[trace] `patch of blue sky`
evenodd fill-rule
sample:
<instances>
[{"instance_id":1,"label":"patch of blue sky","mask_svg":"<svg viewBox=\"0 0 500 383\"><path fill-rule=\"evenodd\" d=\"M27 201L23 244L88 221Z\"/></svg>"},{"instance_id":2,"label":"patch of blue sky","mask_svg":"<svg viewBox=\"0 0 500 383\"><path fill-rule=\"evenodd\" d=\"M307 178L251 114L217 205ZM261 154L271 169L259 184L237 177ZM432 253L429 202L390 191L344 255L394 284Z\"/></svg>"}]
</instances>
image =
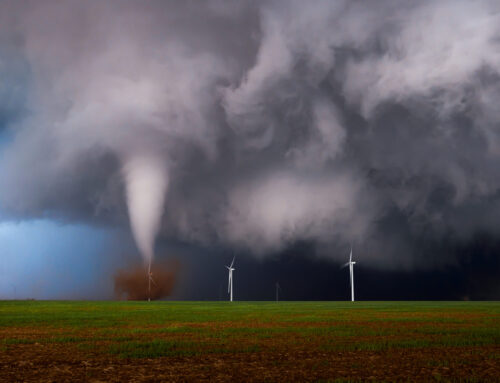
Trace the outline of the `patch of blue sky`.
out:
<instances>
[{"instance_id":1,"label":"patch of blue sky","mask_svg":"<svg viewBox=\"0 0 500 383\"><path fill-rule=\"evenodd\" d=\"M24 299L28 298L41 299L61 299L106 298L112 297L112 274L121 254L128 252L131 245L128 234L116 229L98 228L77 224L63 225L47 220L33 220L16 223L10 222L0 223L0 299Z\"/></svg>"}]
</instances>

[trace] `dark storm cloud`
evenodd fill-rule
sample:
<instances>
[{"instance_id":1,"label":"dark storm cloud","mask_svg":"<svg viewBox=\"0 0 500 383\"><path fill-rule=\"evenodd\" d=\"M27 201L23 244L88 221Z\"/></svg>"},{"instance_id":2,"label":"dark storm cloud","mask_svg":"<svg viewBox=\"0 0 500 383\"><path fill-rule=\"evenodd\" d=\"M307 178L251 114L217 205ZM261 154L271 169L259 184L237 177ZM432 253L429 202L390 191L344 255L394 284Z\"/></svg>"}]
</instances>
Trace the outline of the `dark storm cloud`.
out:
<instances>
[{"instance_id":1,"label":"dark storm cloud","mask_svg":"<svg viewBox=\"0 0 500 383\"><path fill-rule=\"evenodd\" d=\"M365 262L386 267L413 267L429 263L420 246L447 238L465 241L480 230L495 235L499 222L500 154L500 8L495 1L390 1L190 2L4 1L0 6L0 75L0 114L10 116L9 101L26 109L22 117L8 122L16 137L0 152L0 207L4 215L25 219L46 215L57 219L126 224L128 201L133 221L144 229L133 228L141 251L146 254L157 218L152 214L134 218L134 212L162 210L161 236L204 246L224 246L262 255L278 252L300 240L316 244L320 255L332 255L331 249L353 241L367 254ZM166 178L143 190L134 183L145 168ZM135 199L153 189L166 198L151 204ZM444 252L433 259L433 264L457 262L454 256ZM24 65L11 65L16 59Z\"/></svg>"}]
</instances>

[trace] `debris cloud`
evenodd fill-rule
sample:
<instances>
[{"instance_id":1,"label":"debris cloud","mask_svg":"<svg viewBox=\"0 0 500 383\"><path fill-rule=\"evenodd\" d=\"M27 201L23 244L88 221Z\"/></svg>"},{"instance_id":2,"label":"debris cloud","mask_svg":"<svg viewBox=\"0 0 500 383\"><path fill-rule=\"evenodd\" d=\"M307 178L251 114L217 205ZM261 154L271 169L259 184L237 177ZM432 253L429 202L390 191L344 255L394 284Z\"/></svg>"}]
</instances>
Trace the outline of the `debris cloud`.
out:
<instances>
[{"instance_id":1,"label":"debris cloud","mask_svg":"<svg viewBox=\"0 0 500 383\"><path fill-rule=\"evenodd\" d=\"M153 263L151 267L152 278L151 289L149 292L148 281L148 277L144 267L139 265L134 267L117 271L114 277L114 286L115 296L117 299L138 300L157 300L170 296L174 287L179 266L177 261L165 262Z\"/></svg>"}]
</instances>

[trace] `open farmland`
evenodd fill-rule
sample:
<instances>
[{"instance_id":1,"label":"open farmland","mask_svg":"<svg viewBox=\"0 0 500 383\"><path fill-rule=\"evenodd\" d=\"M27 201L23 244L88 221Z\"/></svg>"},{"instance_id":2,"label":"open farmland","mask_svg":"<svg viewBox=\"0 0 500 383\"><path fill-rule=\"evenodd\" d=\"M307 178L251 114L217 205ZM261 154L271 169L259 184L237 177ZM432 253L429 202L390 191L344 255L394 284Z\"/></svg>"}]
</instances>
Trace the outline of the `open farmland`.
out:
<instances>
[{"instance_id":1,"label":"open farmland","mask_svg":"<svg viewBox=\"0 0 500 383\"><path fill-rule=\"evenodd\" d=\"M455 381L471 382L498 381L500 374L500 303L495 302L180 302L72 302L4 301L0 303L0 379L4 381L199 381L242 382L246 381L277 382L304 381L323 382L366 381Z\"/></svg>"}]
</instances>

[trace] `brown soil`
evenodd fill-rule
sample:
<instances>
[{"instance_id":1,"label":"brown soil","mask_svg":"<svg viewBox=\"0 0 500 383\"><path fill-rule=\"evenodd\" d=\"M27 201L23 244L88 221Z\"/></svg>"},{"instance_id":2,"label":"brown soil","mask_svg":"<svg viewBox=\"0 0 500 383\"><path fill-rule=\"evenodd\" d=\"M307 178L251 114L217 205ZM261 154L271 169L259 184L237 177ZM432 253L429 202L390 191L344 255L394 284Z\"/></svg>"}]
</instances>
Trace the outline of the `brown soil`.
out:
<instances>
[{"instance_id":1,"label":"brown soil","mask_svg":"<svg viewBox=\"0 0 500 383\"><path fill-rule=\"evenodd\" d=\"M10 382L23 381L56 382L84 381L95 382L103 381L116 382L130 381L143 382L170 381L177 382L207 381L214 382L269 382L324 381L347 378L351 381L459 381L466 378L481 382L500 380L500 346L392 349L388 351L322 351L321 337L311 338L304 342L299 338L290 339L288 335L266 340L248 339L246 344L260 344L259 352L209 353L198 356L125 359L102 352L113 342L109 339L97 342L98 348L89 351L80 349L77 343L50 343L42 340L62 334L33 329L10 328L9 339L35 340L30 344L12 344L0 345L0 381ZM196 338L197 334L166 334L159 337L178 338ZM69 334L76 337L89 338L96 335L88 333ZM134 336L134 339L145 341L149 338ZM230 340L240 347L237 337ZM0 336L5 337L6 333L2 332Z\"/></svg>"}]
</instances>

